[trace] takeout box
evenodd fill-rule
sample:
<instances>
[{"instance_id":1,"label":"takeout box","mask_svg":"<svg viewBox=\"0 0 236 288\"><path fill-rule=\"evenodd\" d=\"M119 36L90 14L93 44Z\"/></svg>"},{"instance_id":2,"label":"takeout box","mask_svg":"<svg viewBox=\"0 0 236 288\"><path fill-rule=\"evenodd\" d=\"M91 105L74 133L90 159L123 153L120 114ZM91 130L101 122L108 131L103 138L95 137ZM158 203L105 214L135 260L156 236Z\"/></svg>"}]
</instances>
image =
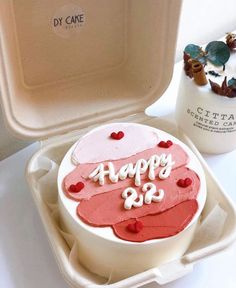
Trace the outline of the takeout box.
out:
<instances>
[{"instance_id":1,"label":"takeout box","mask_svg":"<svg viewBox=\"0 0 236 288\"><path fill-rule=\"evenodd\" d=\"M77 249L73 237L60 228L58 216L56 178L57 168L67 149L85 133L94 127L108 121L127 121L147 124L162 129L176 136L178 132L175 124L155 118L149 117L143 114L144 108L159 98L167 87L171 79L177 30L181 1L177 0L84 0L24 1L24 5L18 1L0 1L0 78L2 105L7 125L19 137L41 141L42 146L30 161L26 171L26 176L39 213L59 267L69 284L75 287L99 287L106 285L112 287L136 287L155 281L160 284L167 283L184 275L192 270L194 262L219 251L230 245L235 237L236 223L235 208L211 173L207 165L186 135L180 133L178 137L190 146L203 165L206 175L208 187L207 203L203 212L201 228L195 238L210 225L219 234L202 242L195 239L186 254L181 258L112 284L86 271L76 260ZM222 222L220 231L215 222L216 219Z\"/></svg>"}]
</instances>

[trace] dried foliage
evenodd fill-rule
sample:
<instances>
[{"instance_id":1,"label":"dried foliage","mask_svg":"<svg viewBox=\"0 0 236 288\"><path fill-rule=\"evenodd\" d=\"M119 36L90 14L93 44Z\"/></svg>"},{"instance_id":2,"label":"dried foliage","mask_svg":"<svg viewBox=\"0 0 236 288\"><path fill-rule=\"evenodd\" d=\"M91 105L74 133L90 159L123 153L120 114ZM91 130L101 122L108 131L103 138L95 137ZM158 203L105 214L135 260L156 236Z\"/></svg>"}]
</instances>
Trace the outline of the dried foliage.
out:
<instances>
[{"instance_id":1,"label":"dried foliage","mask_svg":"<svg viewBox=\"0 0 236 288\"><path fill-rule=\"evenodd\" d=\"M236 89L233 88L233 86L228 86L227 81L227 77L225 77L224 80L221 85L218 84L210 80L209 80L211 87L212 91L217 94L223 96L225 96L231 98L236 97Z\"/></svg>"},{"instance_id":2,"label":"dried foliage","mask_svg":"<svg viewBox=\"0 0 236 288\"><path fill-rule=\"evenodd\" d=\"M230 50L232 50L236 49L236 35L232 33L227 33L226 38L226 43L228 46Z\"/></svg>"},{"instance_id":3,"label":"dried foliage","mask_svg":"<svg viewBox=\"0 0 236 288\"><path fill-rule=\"evenodd\" d=\"M184 69L185 73L188 77L193 78L192 66L191 62L192 60L190 56L190 55L185 52L184 53L183 59L184 61Z\"/></svg>"}]
</instances>

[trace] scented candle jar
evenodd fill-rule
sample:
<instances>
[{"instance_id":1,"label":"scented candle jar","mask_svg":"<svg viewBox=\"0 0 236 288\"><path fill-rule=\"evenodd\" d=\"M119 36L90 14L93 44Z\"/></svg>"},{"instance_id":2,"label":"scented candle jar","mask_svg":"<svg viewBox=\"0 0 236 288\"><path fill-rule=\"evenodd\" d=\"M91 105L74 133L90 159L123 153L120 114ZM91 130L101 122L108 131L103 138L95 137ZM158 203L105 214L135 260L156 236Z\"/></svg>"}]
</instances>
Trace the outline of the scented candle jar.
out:
<instances>
[{"instance_id":1,"label":"scented candle jar","mask_svg":"<svg viewBox=\"0 0 236 288\"><path fill-rule=\"evenodd\" d=\"M181 77L178 94L176 108L176 118L178 125L192 140L200 151L204 153L223 153L231 151L236 148L236 84L235 80L236 74L236 54L233 47L231 50L227 42L227 36L225 41L213 41L206 46L205 51L197 45L190 44L185 48L184 59L184 68ZM194 61L196 67L195 61L191 58L198 59L203 66L202 75L206 76L207 82L201 81L201 76L195 79L194 70L190 61ZM222 52L220 60L218 58L208 59L208 55L216 54L218 46ZM206 48L213 43L213 50L209 52ZM221 65L215 61L218 60L225 64ZM199 49L199 56L197 56L197 49ZM236 46L235 36L233 40Z\"/></svg>"}]
</instances>

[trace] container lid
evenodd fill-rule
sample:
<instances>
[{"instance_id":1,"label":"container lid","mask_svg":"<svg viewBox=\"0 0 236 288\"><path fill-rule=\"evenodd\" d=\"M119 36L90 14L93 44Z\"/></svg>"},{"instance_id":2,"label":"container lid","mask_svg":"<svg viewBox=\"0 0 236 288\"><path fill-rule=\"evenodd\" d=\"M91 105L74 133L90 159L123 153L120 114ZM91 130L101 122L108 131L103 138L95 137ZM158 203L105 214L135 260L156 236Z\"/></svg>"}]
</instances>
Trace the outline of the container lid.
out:
<instances>
[{"instance_id":1,"label":"container lid","mask_svg":"<svg viewBox=\"0 0 236 288\"><path fill-rule=\"evenodd\" d=\"M112 0L78 0L65 0L41 1L25 0L23 6L21 0L0 1L0 81L2 104L5 117L10 129L22 138L41 139L64 133L104 121L137 113L143 110L160 97L169 84L172 74L176 39L181 0Z\"/></svg>"}]
</instances>

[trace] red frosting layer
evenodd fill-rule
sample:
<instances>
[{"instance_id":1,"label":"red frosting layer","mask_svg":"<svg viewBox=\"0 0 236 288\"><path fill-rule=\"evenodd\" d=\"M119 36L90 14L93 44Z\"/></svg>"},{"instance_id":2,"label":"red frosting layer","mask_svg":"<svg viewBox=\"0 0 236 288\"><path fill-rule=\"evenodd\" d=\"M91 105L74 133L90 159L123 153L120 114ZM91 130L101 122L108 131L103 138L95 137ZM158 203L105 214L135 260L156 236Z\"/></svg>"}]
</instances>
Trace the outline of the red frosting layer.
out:
<instances>
[{"instance_id":1,"label":"red frosting layer","mask_svg":"<svg viewBox=\"0 0 236 288\"><path fill-rule=\"evenodd\" d=\"M84 199L88 199L93 196L99 194L110 191L118 189L124 189L133 186L134 180L129 178L124 180L113 183L108 180L102 187L96 181L96 183L87 178L93 170L97 167L99 163L95 163L93 164L83 164L79 165L70 173L65 177L63 185L64 191L68 197L74 200L79 201ZM151 149L146 150L130 157L120 160L112 161L117 171L124 165L128 163L136 163L140 159L148 159L155 154L160 155L164 153L167 154L172 154L172 158L175 163L173 166L172 170L185 165L188 163L188 156L184 150L177 144L173 144L169 149L163 148L157 146ZM78 183L79 182L85 182L85 187L78 194L70 193L69 189L70 185ZM142 175L141 174L141 179L147 178L147 173ZM155 170L157 176L161 168ZM109 161L103 161L105 166Z\"/></svg>"},{"instance_id":2,"label":"red frosting layer","mask_svg":"<svg viewBox=\"0 0 236 288\"><path fill-rule=\"evenodd\" d=\"M187 200L160 214L144 216L137 219L131 219L116 224L112 226L114 232L116 236L124 240L135 242L141 242L153 239L169 237L174 235L178 233L184 229L190 222L197 211L198 207L198 202L195 200ZM142 225L142 229L137 233L133 233L128 229L128 225L133 223L137 220L141 221Z\"/></svg>"},{"instance_id":3,"label":"red frosting layer","mask_svg":"<svg viewBox=\"0 0 236 288\"><path fill-rule=\"evenodd\" d=\"M149 205L145 204L141 207L128 210L124 209L124 200L121 195L124 189L122 188L94 196L88 200L84 200L77 206L77 214L86 223L93 226L108 226L117 224L128 219L141 217L147 215L159 213L171 208L180 203L187 200L196 198L200 187L200 183L198 175L193 171L186 167L183 167L173 170L171 174L166 180L155 179L152 183L156 185L157 189L163 189L165 192L163 200L158 203L153 202ZM189 177L192 181L191 185L185 188L179 187L177 184L178 179ZM144 194L141 190L143 186L135 188L138 194ZM146 179L142 183L150 182L150 180Z\"/></svg>"}]
</instances>

